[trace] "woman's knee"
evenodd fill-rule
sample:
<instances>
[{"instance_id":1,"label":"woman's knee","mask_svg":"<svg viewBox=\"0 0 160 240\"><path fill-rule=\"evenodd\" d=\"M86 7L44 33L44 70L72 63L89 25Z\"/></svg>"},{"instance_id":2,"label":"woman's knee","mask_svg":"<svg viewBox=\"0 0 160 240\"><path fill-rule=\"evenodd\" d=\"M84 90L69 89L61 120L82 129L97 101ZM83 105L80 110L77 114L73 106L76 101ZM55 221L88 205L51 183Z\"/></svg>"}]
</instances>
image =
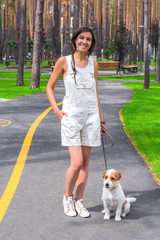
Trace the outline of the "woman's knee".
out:
<instances>
[{"instance_id":1,"label":"woman's knee","mask_svg":"<svg viewBox=\"0 0 160 240\"><path fill-rule=\"evenodd\" d=\"M71 166L73 169L73 170L77 172L78 170L79 172L83 165L83 159L79 158L81 159L77 159L74 161L72 161Z\"/></svg>"}]
</instances>

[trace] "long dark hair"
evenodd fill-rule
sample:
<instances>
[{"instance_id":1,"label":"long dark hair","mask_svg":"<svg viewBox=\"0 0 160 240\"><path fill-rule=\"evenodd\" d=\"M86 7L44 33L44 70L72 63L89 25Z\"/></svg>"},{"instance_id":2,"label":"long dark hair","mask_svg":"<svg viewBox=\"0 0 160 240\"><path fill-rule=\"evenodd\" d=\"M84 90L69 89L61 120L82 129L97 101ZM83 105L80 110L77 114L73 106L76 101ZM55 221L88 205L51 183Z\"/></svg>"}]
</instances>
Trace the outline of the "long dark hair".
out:
<instances>
[{"instance_id":1,"label":"long dark hair","mask_svg":"<svg viewBox=\"0 0 160 240\"><path fill-rule=\"evenodd\" d=\"M79 34L81 34L83 32L90 32L92 35L92 43L90 49L89 49L87 54L88 56L92 54L93 50L94 50L95 44L96 40L95 42L95 37L93 32L89 27L83 26L85 27L81 27L76 30L73 34L71 40L71 53L74 54L76 50L76 44L75 42Z\"/></svg>"},{"instance_id":2,"label":"long dark hair","mask_svg":"<svg viewBox=\"0 0 160 240\"><path fill-rule=\"evenodd\" d=\"M94 49L95 45L95 37L92 30L88 27L81 27L79 28L73 33L71 41L71 46L72 62L71 62L73 73L74 71L74 77L75 85L77 85L76 78L76 72L77 74L75 63L74 56L75 51L76 53L76 44L75 42L78 36L83 32L90 32L92 36L92 43L90 48L87 53L87 54L89 57L92 53Z\"/></svg>"}]
</instances>

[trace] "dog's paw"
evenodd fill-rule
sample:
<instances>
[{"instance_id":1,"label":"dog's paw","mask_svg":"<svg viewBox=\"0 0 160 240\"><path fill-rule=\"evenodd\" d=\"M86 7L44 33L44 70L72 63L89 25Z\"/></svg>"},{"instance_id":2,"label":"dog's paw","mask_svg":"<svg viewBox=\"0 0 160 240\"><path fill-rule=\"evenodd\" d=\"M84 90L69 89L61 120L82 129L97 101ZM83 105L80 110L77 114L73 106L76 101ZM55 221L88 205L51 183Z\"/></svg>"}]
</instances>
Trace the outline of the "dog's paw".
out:
<instances>
[{"instance_id":1,"label":"dog's paw","mask_svg":"<svg viewBox=\"0 0 160 240\"><path fill-rule=\"evenodd\" d=\"M126 216L126 213L122 213L121 216L124 217Z\"/></svg>"},{"instance_id":2,"label":"dog's paw","mask_svg":"<svg viewBox=\"0 0 160 240\"><path fill-rule=\"evenodd\" d=\"M104 214L105 214L105 210L102 210L101 213Z\"/></svg>"},{"instance_id":3,"label":"dog's paw","mask_svg":"<svg viewBox=\"0 0 160 240\"><path fill-rule=\"evenodd\" d=\"M120 216L116 216L115 219L115 221L121 221L121 217Z\"/></svg>"},{"instance_id":4,"label":"dog's paw","mask_svg":"<svg viewBox=\"0 0 160 240\"><path fill-rule=\"evenodd\" d=\"M103 219L105 220L109 220L110 219L110 215L106 214L105 214Z\"/></svg>"}]
</instances>

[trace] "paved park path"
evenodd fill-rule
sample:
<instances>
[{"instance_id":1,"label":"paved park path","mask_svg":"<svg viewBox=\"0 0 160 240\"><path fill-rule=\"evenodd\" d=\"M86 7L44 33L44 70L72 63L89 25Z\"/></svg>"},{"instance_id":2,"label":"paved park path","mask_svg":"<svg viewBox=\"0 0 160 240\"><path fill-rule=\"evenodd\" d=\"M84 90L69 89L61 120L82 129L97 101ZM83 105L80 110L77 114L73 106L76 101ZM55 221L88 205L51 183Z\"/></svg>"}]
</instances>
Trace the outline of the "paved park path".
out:
<instances>
[{"instance_id":1,"label":"paved park path","mask_svg":"<svg viewBox=\"0 0 160 240\"><path fill-rule=\"evenodd\" d=\"M98 89L104 116L107 123L107 128L114 138L115 144L113 148L107 148L108 167L117 169L123 173L121 183L126 194L136 197L137 201L132 205L130 214L120 222L115 222L113 218L108 221L104 221L101 214L102 206L101 198L102 190L102 177L104 169L104 161L101 147L94 148L92 152L89 177L84 199L86 205L91 213L91 218L87 219L83 219L78 216L74 218L70 218L64 215L63 211L62 200L65 182L65 174L69 164L69 157L67 148L61 147L60 140L60 124L51 110L36 127L25 163L20 161L16 163L20 153L23 158L26 153L24 151L20 152L26 135L31 138L27 133L36 119L50 106L47 98L46 93L42 93L6 101L0 103L0 119L9 120L8 125L1 121L0 132L0 197L4 196L4 192L11 182L11 188L7 194L4 203L9 203L3 216L1 208L0 211L1 218L0 229L0 240L7 240L99 240L104 239L109 240L113 239L134 240L160 240L160 188L155 182L144 162L135 150L124 133L123 128L118 116L119 111L132 97L132 91L125 87L119 82L98 81ZM59 81L56 88L56 92L57 102L61 102L63 97L64 91L63 82ZM19 183L12 198L10 194L13 190L16 181ZM18 173L11 179L11 175L15 170L15 165ZM15 178L23 170L18 179ZM2 199L0 200L0 206L2 206ZM24 168L20 169L23 164Z\"/></svg>"}]
</instances>

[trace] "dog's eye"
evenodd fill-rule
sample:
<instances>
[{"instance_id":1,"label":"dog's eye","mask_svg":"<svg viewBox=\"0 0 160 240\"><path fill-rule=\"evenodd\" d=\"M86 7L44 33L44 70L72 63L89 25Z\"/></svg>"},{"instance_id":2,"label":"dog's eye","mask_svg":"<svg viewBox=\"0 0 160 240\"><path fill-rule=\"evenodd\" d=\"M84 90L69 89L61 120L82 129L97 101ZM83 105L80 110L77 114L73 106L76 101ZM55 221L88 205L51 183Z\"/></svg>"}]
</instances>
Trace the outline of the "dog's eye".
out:
<instances>
[{"instance_id":1,"label":"dog's eye","mask_svg":"<svg viewBox=\"0 0 160 240\"><path fill-rule=\"evenodd\" d=\"M105 176L105 179L109 178L107 177L109 176Z\"/></svg>"},{"instance_id":2,"label":"dog's eye","mask_svg":"<svg viewBox=\"0 0 160 240\"><path fill-rule=\"evenodd\" d=\"M111 177L111 180L115 180L115 178L113 177Z\"/></svg>"}]
</instances>

